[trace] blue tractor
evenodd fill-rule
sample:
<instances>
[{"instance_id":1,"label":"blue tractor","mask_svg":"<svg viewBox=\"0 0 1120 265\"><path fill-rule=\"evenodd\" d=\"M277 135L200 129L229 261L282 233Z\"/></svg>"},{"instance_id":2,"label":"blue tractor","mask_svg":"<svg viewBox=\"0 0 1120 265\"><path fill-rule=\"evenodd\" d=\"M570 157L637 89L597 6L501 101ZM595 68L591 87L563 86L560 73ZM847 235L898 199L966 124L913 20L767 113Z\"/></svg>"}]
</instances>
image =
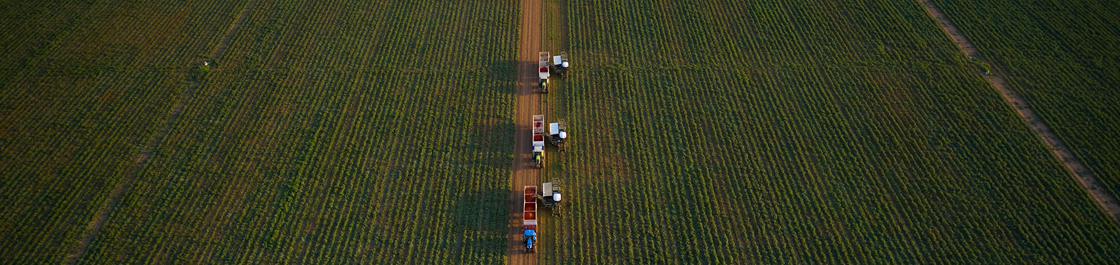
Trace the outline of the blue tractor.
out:
<instances>
[{"instance_id":1,"label":"blue tractor","mask_svg":"<svg viewBox=\"0 0 1120 265\"><path fill-rule=\"evenodd\" d=\"M526 230L524 231L523 236L525 247L527 252L531 253L535 252L534 245L534 241L536 241L536 235L535 231L530 229L531 230Z\"/></svg>"}]
</instances>

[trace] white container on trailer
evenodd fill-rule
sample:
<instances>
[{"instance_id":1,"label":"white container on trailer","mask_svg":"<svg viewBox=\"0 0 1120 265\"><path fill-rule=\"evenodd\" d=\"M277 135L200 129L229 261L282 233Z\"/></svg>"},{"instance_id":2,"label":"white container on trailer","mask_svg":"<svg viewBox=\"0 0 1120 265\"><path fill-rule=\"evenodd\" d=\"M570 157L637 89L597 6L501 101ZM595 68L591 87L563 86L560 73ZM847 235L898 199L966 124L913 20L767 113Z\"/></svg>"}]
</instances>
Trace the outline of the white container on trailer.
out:
<instances>
[{"instance_id":1,"label":"white container on trailer","mask_svg":"<svg viewBox=\"0 0 1120 265\"><path fill-rule=\"evenodd\" d=\"M539 58L538 71L539 77L542 81L548 79L550 75L550 71L549 70L551 66L549 60L549 52L539 52Z\"/></svg>"}]
</instances>

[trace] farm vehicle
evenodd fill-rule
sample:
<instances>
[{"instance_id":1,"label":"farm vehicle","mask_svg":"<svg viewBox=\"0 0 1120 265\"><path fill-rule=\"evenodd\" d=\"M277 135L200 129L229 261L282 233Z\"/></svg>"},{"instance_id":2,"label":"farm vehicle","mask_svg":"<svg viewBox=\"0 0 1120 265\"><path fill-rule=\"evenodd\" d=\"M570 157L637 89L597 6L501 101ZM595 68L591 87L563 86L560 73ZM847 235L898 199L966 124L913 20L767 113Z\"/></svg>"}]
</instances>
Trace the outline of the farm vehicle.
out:
<instances>
[{"instance_id":1,"label":"farm vehicle","mask_svg":"<svg viewBox=\"0 0 1120 265\"><path fill-rule=\"evenodd\" d=\"M549 124L549 130L547 135L544 130L544 115L533 115L532 120L532 160L537 168L543 168L544 164L546 138L554 145L555 145L562 151L568 136L566 130L566 124L562 121L555 122Z\"/></svg>"},{"instance_id":2,"label":"farm vehicle","mask_svg":"<svg viewBox=\"0 0 1120 265\"><path fill-rule=\"evenodd\" d=\"M532 253L535 252L534 245L536 239L536 235L535 230L524 230L523 237L524 244L526 252Z\"/></svg>"},{"instance_id":3,"label":"farm vehicle","mask_svg":"<svg viewBox=\"0 0 1120 265\"><path fill-rule=\"evenodd\" d=\"M548 84L551 73L555 73L563 78L568 78L569 64L566 52L561 52L559 55L551 56L549 52L538 52L538 87L542 93L548 94Z\"/></svg>"},{"instance_id":4,"label":"farm vehicle","mask_svg":"<svg viewBox=\"0 0 1120 265\"><path fill-rule=\"evenodd\" d=\"M523 215L523 232L522 237L524 244L525 250L530 253L535 252L535 245L537 241L537 235L536 231L538 222L537 216L538 208L538 204L548 208L551 208L554 214L559 214L559 208L562 197L560 191L560 185L557 179L553 179L552 182L543 183L541 192L538 192L537 186L524 186Z\"/></svg>"},{"instance_id":5,"label":"farm vehicle","mask_svg":"<svg viewBox=\"0 0 1120 265\"><path fill-rule=\"evenodd\" d=\"M523 237L525 248L527 252L534 252L534 244L537 238L535 231L537 227L537 204L535 196L537 196L536 192L537 188L536 186L524 186L523 217Z\"/></svg>"},{"instance_id":6,"label":"farm vehicle","mask_svg":"<svg viewBox=\"0 0 1120 265\"><path fill-rule=\"evenodd\" d=\"M539 81L538 83L541 93L547 94L548 90L547 86L550 75L550 65L549 58L550 60L549 52L539 52L538 57L539 57L538 64L538 75Z\"/></svg>"},{"instance_id":7,"label":"farm vehicle","mask_svg":"<svg viewBox=\"0 0 1120 265\"><path fill-rule=\"evenodd\" d=\"M545 152L544 151L545 140L544 129L544 115L533 115L532 149L533 147L532 158L534 163L537 168L543 168Z\"/></svg>"},{"instance_id":8,"label":"farm vehicle","mask_svg":"<svg viewBox=\"0 0 1120 265\"><path fill-rule=\"evenodd\" d=\"M557 121L559 122L550 123L549 128L549 138L552 144L557 146L561 152L563 150L564 144L567 137L566 127L564 121Z\"/></svg>"},{"instance_id":9,"label":"farm vehicle","mask_svg":"<svg viewBox=\"0 0 1120 265\"><path fill-rule=\"evenodd\" d=\"M559 181L553 178L552 182L542 183L540 193L537 186L524 186L523 192L522 235L523 245L527 253L533 253L538 242L537 231L537 209L538 204L551 209L554 214L560 214L560 203L563 198L561 193ZM544 115L532 115L532 161L537 169L544 168L546 139L562 151L567 138L566 126L564 120L548 124L548 132L545 131L545 120ZM569 65L566 52L556 56L552 56L547 52L540 52L538 67L538 87L542 93L548 93L548 86L549 78L553 72L563 78L567 77Z\"/></svg>"},{"instance_id":10,"label":"farm vehicle","mask_svg":"<svg viewBox=\"0 0 1120 265\"><path fill-rule=\"evenodd\" d=\"M553 209L553 214L559 214L559 208L562 197L560 189L560 185L559 180L555 178L550 182L543 183L541 187L542 189L540 193L534 193L534 198L540 201L541 205L547 208Z\"/></svg>"},{"instance_id":11,"label":"farm vehicle","mask_svg":"<svg viewBox=\"0 0 1120 265\"><path fill-rule=\"evenodd\" d=\"M569 63L567 53L562 51L559 55L556 55L552 57L551 71L559 75L563 78L567 78L568 76Z\"/></svg>"}]
</instances>

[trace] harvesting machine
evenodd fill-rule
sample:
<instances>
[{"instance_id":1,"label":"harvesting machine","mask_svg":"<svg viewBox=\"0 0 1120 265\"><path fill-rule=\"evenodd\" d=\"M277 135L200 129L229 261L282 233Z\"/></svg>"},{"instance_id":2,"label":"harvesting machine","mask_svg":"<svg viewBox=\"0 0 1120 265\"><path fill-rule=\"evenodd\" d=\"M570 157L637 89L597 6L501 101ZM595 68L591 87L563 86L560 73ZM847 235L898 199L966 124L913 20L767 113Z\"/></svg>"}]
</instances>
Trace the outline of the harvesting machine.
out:
<instances>
[{"instance_id":1,"label":"harvesting machine","mask_svg":"<svg viewBox=\"0 0 1120 265\"><path fill-rule=\"evenodd\" d=\"M560 210L559 206L562 199L560 188L560 184L557 178L553 178L551 182L547 182L542 184L542 189L540 193L535 193L534 198L540 201L542 206L552 209L553 214L559 214Z\"/></svg>"},{"instance_id":2,"label":"harvesting machine","mask_svg":"<svg viewBox=\"0 0 1120 265\"><path fill-rule=\"evenodd\" d=\"M564 143L567 137L565 122L561 120L553 123L550 123L549 128L549 138L552 144L557 146L561 152L563 151Z\"/></svg>"},{"instance_id":3,"label":"harvesting machine","mask_svg":"<svg viewBox=\"0 0 1120 265\"><path fill-rule=\"evenodd\" d=\"M567 78L568 76L569 63L567 53L562 51L559 55L553 56L552 61L551 68L552 72L557 74L563 78Z\"/></svg>"}]
</instances>

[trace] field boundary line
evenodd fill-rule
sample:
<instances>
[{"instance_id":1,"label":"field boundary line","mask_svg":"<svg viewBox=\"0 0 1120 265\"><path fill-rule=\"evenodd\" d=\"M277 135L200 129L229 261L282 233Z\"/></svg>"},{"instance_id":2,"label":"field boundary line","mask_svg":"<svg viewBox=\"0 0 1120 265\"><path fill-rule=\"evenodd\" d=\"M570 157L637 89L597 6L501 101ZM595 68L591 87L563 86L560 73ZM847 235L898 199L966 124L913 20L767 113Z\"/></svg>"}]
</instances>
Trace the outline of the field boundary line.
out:
<instances>
[{"instance_id":1,"label":"field boundary line","mask_svg":"<svg viewBox=\"0 0 1120 265\"><path fill-rule=\"evenodd\" d=\"M1103 185L1099 181L1080 160L1076 158L1064 143L1060 139L1035 113L1027 104L1026 100L1016 93L1007 88L1007 84L997 67L992 65L991 74L983 76L1016 111L1023 120L1043 141L1054 155L1061 160L1062 164L1090 195L1114 221L1120 221L1120 204L1114 196L1103 189ZM978 50L967 40L963 34L931 0L918 0L929 15L937 20L940 27L970 59L975 59L981 58Z\"/></svg>"},{"instance_id":2,"label":"field boundary line","mask_svg":"<svg viewBox=\"0 0 1120 265\"><path fill-rule=\"evenodd\" d=\"M161 130L142 148L136 159L135 165L126 176L113 190L108 200L102 205L89 224L76 249L67 256L63 264L70 265L77 263L77 260L83 256L92 240L99 233L101 228L122 196L125 190L129 188L151 156L159 147L169 132L171 127L181 114L187 101L193 98L193 93L201 84L202 80L190 80L190 84L183 96L173 107L169 118L163 122ZM247 14L255 4L257 0L253 0L246 5L223 36L222 41L210 54L207 60L219 54L223 51Z\"/></svg>"}]
</instances>

